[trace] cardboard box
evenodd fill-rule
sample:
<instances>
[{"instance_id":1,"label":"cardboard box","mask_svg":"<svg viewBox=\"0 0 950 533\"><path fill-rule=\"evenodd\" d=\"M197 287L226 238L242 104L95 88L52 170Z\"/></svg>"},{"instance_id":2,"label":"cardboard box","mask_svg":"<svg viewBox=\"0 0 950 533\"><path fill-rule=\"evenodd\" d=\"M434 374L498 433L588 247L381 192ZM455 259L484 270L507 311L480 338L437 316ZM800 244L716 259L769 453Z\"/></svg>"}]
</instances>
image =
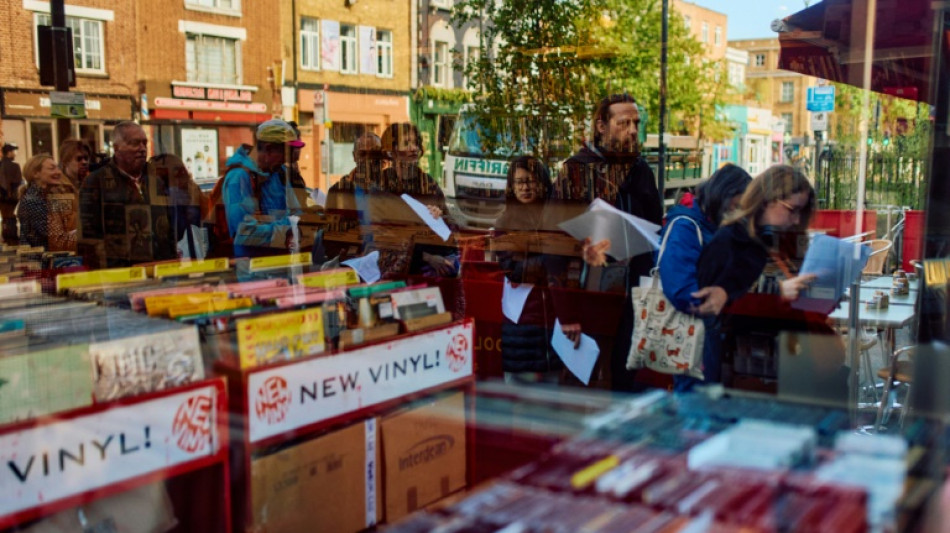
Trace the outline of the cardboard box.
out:
<instances>
[{"instance_id":1,"label":"cardboard box","mask_svg":"<svg viewBox=\"0 0 950 533\"><path fill-rule=\"evenodd\" d=\"M362 530L375 524L380 514L379 447L376 419L370 419L272 454L251 461L251 496L253 529L269 533L300 532L353 532Z\"/></svg>"},{"instance_id":2,"label":"cardboard box","mask_svg":"<svg viewBox=\"0 0 950 533\"><path fill-rule=\"evenodd\" d=\"M466 486L466 423L465 398L463 393L457 392L446 396L440 396L429 399L420 406L400 411L385 418L380 422L381 440L383 451L383 466L384 494L386 502L385 520L391 523Z\"/></svg>"}]
</instances>

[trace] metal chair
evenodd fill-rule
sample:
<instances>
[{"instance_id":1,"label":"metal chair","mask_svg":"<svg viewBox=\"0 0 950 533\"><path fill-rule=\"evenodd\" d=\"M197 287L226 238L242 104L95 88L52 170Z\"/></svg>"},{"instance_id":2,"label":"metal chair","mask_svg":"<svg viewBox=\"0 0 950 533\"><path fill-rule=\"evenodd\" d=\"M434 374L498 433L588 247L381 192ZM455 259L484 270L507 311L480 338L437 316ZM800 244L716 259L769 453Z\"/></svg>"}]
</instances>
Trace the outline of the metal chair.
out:
<instances>
[{"instance_id":1,"label":"metal chair","mask_svg":"<svg viewBox=\"0 0 950 533\"><path fill-rule=\"evenodd\" d=\"M909 346L897 350L890 356L888 366L879 369L877 373L884 381L884 385L876 416L874 427L878 432L882 430L887 411L892 410L896 406L890 404L890 398L891 388L896 385L904 385L906 389L906 398L901 408L900 418L898 424L902 427L907 414L910 409L910 390L913 380L913 363L911 359L916 350L916 346ZM908 360L900 360L901 356L908 355Z\"/></svg>"}]
</instances>

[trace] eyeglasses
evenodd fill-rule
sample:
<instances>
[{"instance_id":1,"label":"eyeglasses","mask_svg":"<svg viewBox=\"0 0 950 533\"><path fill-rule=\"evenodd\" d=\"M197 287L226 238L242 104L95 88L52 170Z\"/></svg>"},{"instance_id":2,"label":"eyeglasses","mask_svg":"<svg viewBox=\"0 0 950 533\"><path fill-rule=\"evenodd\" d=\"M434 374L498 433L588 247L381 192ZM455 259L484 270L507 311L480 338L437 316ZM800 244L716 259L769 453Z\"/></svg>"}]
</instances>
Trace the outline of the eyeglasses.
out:
<instances>
[{"instance_id":1,"label":"eyeglasses","mask_svg":"<svg viewBox=\"0 0 950 533\"><path fill-rule=\"evenodd\" d=\"M795 215L801 215L803 210L804 210L804 206L797 207L792 205L785 201L780 199L778 199L775 201L784 207L789 210L790 214Z\"/></svg>"}]
</instances>

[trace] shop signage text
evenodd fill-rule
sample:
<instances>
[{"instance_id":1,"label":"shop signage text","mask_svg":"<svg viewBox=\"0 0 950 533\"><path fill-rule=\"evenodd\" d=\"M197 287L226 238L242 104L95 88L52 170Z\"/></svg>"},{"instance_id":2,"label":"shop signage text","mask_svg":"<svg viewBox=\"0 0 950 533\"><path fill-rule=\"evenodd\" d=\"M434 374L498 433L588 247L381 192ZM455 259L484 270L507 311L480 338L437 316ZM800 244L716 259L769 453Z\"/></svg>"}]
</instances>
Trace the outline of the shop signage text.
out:
<instances>
[{"instance_id":1,"label":"shop signage text","mask_svg":"<svg viewBox=\"0 0 950 533\"><path fill-rule=\"evenodd\" d=\"M172 85L172 97L177 98L203 100L241 102L251 102L253 98L253 92L249 90L186 86Z\"/></svg>"},{"instance_id":2,"label":"shop signage text","mask_svg":"<svg viewBox=\"0 0 950 533\"><path fill-rule=\"evenodd\" d=\"M216 454L221 444L215 420L218 397L214 386L207 386L176 394L4 434L0 438L0 517L139 476L166 469Z\"/></svg>"},{"instance_id":3,"label":"shop signage text","mask_svg":"<svg viewBox=\"0 0 950 533\"><path fill-rule=\"evenodd\" d=\"M470 322L334 356L323 357L252 373L248 380L249 439L254 442L295 429L429 388L451 382L471 375L473 370L473 328Z\"/></svg>"}]
</instances>

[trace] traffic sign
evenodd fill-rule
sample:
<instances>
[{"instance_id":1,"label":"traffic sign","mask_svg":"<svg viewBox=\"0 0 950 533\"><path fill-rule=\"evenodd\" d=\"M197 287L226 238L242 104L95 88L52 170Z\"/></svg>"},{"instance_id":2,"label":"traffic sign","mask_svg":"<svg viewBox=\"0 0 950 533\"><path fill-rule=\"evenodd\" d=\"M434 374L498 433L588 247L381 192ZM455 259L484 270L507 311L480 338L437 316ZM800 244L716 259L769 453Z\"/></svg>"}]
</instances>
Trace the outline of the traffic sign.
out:
<instances>
[{"instance_id":1,"label":"traffic sign","mask_svg":"<svg viewBox=\"0 0 950 533\"><path fill-rule=\"evenodd\" d=\"M830 112L834 111L835 105L835 87L832 85L828 86L823 86L811 87L807 89L807 110L815 112Z\"/></svg>"},{"instance_id":2,"label":"traffic sign","mask_svg":"<svg viewBox=\"0 0 950 533\"><path fill-rule=\"evenodd\" d=\"M827 131L828 127L828 113L824 112L813 112L810 117L811 129L813 131Z\"/></svg>"}]
</instances>

